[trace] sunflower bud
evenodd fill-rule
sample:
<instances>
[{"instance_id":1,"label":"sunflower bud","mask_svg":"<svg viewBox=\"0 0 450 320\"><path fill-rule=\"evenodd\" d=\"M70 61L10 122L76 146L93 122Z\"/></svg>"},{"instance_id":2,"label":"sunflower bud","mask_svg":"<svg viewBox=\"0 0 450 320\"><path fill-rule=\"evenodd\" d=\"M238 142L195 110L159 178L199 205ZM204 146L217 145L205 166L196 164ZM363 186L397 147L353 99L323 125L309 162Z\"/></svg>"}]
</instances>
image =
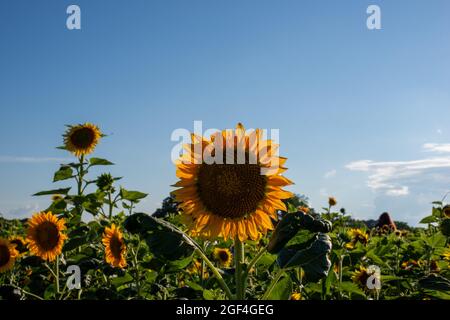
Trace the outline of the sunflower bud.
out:
<instances>
[{"instance_id":1,"label":"sunflower bud","mask_svg":"<svg viewBox=\"0 0 450 320\"><path fill-rule=\"evenodd\" d=\"M113 184L114 182L114 178L108 173L104 173L99 176L96 183L97 187L102 191L109 191L114 192Z\"/></svg>"}]
</instances>

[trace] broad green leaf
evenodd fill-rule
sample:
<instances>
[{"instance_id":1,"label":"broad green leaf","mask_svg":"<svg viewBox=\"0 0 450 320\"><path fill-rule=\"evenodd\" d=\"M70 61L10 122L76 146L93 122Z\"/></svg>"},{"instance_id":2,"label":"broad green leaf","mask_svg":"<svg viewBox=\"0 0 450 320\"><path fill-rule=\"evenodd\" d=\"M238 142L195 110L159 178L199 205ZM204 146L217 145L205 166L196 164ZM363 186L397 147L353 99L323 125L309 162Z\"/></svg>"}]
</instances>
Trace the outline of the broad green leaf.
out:
<instances>
[{"instance_id":1,"label":"broad green leaf","mask_svg":"<svg viewBox=\"0 0 450 320\"><path fill-rule=\"evenodd\" d=\"M286 275L283 278L279 280L271 292L268 297L269 300L287 300L289 299L292 292L293 285L290 277Z\"/></svg>"},{"instance_id":2,"label":"broad green leaf","mask_svg":"<svg viewBox=\"0 0 450 320\"><path fill-rule=\"evenodd\" d=\"M115 277L111 279L111 283L115 286L118 287L131 282L133 281L133 277L128 273L125 273L125 275L120 277Z\"/></svg>"},{"instance_id":3,"label":"broad green leaf","mask_svg":"<svg viewBox=\"0 0 450 320\"><path fill-rule=\"evenodd\" d=\"M438 220L438 219L435 215L431 215L429 216L428 216L422 219L419 223L422 224L427 224L435 222L439 221Z\"/></svg>"},{"instance_id":4,"label":"broad green leaf","mask_svg":"<svg viewBox=\"0 0 450 320\"><path fill-rule=\"evenodd\" d=\"M67 195L71 188L60 188L62 189L57 189L45 191L43 191L33 194L33 196L53 195L58 194Z\"/></svg>"},{"instance_id":5,"label":"broad green leaf","mask_svg":"<svg viewBox=\"0 0 450 320\"><path fill-rule=\"evenodd\" d=\"M114 163L113 163L108 160L100 158L90 158L89 163L90 161L90 166L97 166L101 165L105 166L110 165L114 165Z\"/></svg>"},{"instance_id":6,"label":"broad green leaf","mask_svg":"<svg viewBox=\"0 0 450 320\"><path fill-rule=\"evenodd\" d=\"M123 188L121 188L120 193L122 199L135 202L136 201L144 198L149 194L136 191L130 191Z\"/></svg>"},{"instance_id":7,"label":"broad green leaf","mask_svg":"<svg viewBox=\"0 0 450 320\"><path fill-rule=\"evenodd\" d=\"M59 170L54 174L54 177L53 182L55 182L69 179L73 177L73 170L71 167L67 166L61 166Z\"/></svg>"},{"instance_id":8,"label":"broad green leaf","mask_svg":"<svg viewBox=\"0 0 450 320\"><path fill-rule=\"evenodd\" d=\"M270 240L268 247L268 252L273 253L278 253L298 232L301 228L308 230L312 232L331 232L331 223L328 221L320 219L317 219L310 215L305 214L304 212L298 211L299 212L285 214L282 219L278 224Z\"/></svg>"},{"instance_id":9,"label":"broad green leaf","mask_svg":"<svg viewBox=\"0 0 450 320\"><path fill-rule=\"evenodd\" d=\"M285 248L279 253L277 261L280 266L281 267L286 269L296 267L301 267L305 272L305 278L308 280L317 280L323 277L327 276L329 270L331 266L331 261L329 260L328 255L331 251L332 244L328 235L324 234L318 234L308 248L298 250L295 246Z\"/></svg>"},{"instance_id":10,"label":"broad green leaf","mask_svg":"<svg viewBox=\"0 0 450 320\"><path fill-rule=\"evenodd\" d=\"M447 279L439 275L433 274L431 274L419 280L419 286L424 289L442 291L446 292L450 294L450 281Z\"/></svg>"}]
</instances>

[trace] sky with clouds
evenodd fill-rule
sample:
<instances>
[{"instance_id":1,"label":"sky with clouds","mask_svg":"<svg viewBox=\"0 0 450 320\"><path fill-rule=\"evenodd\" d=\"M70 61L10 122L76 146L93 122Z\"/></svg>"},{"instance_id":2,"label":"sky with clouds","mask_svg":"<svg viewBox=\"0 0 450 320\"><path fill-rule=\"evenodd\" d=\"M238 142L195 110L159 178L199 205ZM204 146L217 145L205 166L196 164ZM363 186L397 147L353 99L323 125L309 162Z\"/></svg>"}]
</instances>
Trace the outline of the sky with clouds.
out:
<instances>
[{"instance_id":1,"label":"sky with clouds","mask_svg":"<svg viewBox=\"0 0 450 320\"><path fill-rule=\"evenodd\" d=\"M9 217L26 217L48 205L49 199L32 197L35 192L65 185L51 181L58 164L70 161L70 155L54 148L61 145L65 125L88 121L97 123L108 136L97 148L96 156L107 158L117 164L109 170L115 175L124 177L120 182L124 187L150 193L139 208L149 213L157 208L176 180L174 167L170 160L171 151L176 143L169 138L176 128L193 129L194 120L201 120L204 128L232 128L240 121L249 128L280 129L280 154L288 158L286 175L296 183L289 190L309 196L312 206L324 207L328 196L336 196L340 205L357 218L376 218L384 211L390 212L395 219L415 224L430 211L432 201L441 200L450 189L450 63L449 20L450 4L447 0L421 1L297 1L250 0L246 1L104 1L78 0L82 15L82 30L66 29L66 9L73 1L1 1L0 6L0 120L0 212ZM368 30L366 26L367 6L375 3L381 7L382 30Z\"/></svg>"}]
</instances>

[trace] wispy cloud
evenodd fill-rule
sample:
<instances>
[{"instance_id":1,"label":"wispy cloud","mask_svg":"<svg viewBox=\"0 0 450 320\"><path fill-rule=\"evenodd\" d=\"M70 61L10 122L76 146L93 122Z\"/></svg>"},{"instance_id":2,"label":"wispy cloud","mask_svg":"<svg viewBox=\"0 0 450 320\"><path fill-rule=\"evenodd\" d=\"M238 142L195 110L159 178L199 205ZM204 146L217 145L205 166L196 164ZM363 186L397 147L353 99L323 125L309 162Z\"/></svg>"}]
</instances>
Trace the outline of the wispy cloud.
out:
<instances>
[{"instance_id":1,"label":"wispy cloud","mask_svg":"<svg viewBox=\"0 0 450 320\"><path fill-rule=\"evenodd\" d=\"M36 163L57 162L66 162L71 160L67 158L47 157L41 157L21 156L0 156L0 163Z\"/></svg>"},{"instance_id":2,"label":"wispy cloud","mask_svg":"<svg viewBox=\"0 0 450 320\"><path fill-rule=\"evenodd\" d=\"M333 169L329 171L324 174L324 178L327 179L335 177L337 173L337 170L335 169Z\"/></svg>"},{"instance_id":3,"label":"wispy cloud","mask_svg":"<svg viewBox=\"0 0 450 320\"><path fill-rule=\"evenodd\" d=\"M450 153L450 144L429 143L428 143L427 143L423 145L423 149L426 151L431 152L446 153Z\"/></svg>"},{"instance_id":4,"label":"wispy cloud","mask_svg":"<svg viewBox=\"0 0 450 320\"><path fill-rule=\"evenodd\" d=\"M435 157L437 156L423 159L406 161L386 161L378 162L370 160L361 160L352 162L346 165L346 168L353 171L360 171L369 173L367 184L372 190L381 192L388 196L396 197L405 196L411 193L411 188L431 188L431 186L444 186L450 184L450 156L445 156ZM423 145L423 149L430 152L439 153L450 152L450 144L442 144L428 143Z\"/></svg>"}]
</instances>

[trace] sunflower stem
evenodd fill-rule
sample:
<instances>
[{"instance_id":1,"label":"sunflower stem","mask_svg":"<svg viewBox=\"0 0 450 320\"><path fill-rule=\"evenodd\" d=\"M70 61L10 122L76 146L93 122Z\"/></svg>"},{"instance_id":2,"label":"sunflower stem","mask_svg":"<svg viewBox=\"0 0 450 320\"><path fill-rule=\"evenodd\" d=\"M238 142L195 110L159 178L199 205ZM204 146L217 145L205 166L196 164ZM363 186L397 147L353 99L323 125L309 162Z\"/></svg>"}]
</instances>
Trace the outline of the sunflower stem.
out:
<instances>
[{"instance_id":1,"label":"sunflower stem","mask_svg":"<svg viewBox=\"0 0 450 320\"><path fill-rule=\"evenodd\" d=\"M242 300L245 298L245 294L244 275L243 270L245 258L244 247L244 243L240 241L238 237L237 236L234 242L235 254L235 275L236 295L236 299L238 300Z\"/></svg>"},{"instance_id":2,"label":"sunflower stem","mask_svg":"<svg viewBox=\"0 0 450 320\"><path fill-rule=\"evenodd\" d=\"M213 264L207 257L200 248L196 247L194 251L199 255L208 266L218 281L220 286L221 286L225 293L227 297L231 300L233 299L233 295L221 275L217 269Z\"/></svg>"},{"instance_id":3,"label":"sunflower stem","mask_svg":"<svg viewBox=\"0 0 450 320\"><path fill-rule=\"evenodd\" d=\"M56 267L56 273L55 271L56 277L55 276L56 285L56 289L58 294L60 293L60 289L59 276L59 256L56 257L56 263L55 261Z\"/></svg>"}]
</instances>

